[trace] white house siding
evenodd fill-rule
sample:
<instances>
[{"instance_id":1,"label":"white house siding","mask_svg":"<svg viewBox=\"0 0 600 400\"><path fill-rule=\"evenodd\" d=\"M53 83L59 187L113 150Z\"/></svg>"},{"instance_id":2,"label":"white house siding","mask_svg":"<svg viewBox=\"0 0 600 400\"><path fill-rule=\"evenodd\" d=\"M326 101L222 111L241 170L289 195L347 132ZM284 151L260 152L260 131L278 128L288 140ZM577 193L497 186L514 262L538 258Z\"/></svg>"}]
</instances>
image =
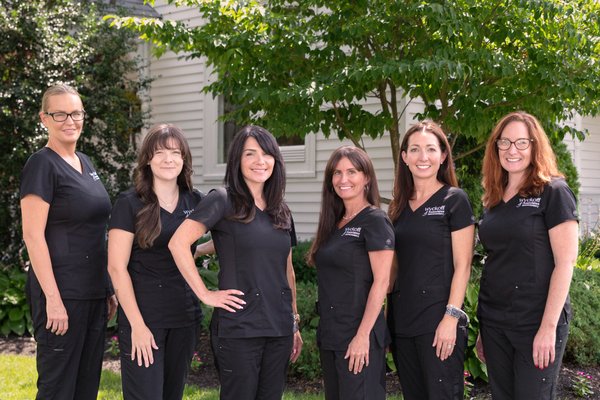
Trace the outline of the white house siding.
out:
<instances>
[{"instance_id":1,"label":"white house siding","mask_svg":"<svg viewBox=\"0 0 600 400\"><path fill-rule=\"evenodd\" d=\"M579 194L580 227L582 232L586 233L600 228L600 118L584 117L576 117L574 123L575 127L579 129L587 129L589 134L584 141L575 140L569 137L564 139L572 153L574 162L579 174L580 189Z\"/></svg>"},{"instance_id":2,"label":"white house siding","mask_svg":"<svg viewBox=\"0 0 600 400\"><path fill-rule=\"evenodd\" d=\"M225 167L215 162L215 145L218 132L218 105L211 95L202 94L200 89L209 83L210 76L202 60L184 60L181 56L168 52L159 59L151 58L149 73L154 79L150 90L152 122L168 122L176 124L184 130L189 141L193 156L195 186L204 191L220 186ZM297 171L293 162L288 163L288 178L286 199L293 213L299 239L308 239L314 236L320 208L320 195L325 165L332 151L343 144L350 144L349 140L340 142L335 134L327 140L321 132L307 139L312 153L308 152L304 165ZM587 128L592 134L582 143L566 141L574 155L575 162L580 174L580 211L582 218L582 230L597 226L600 200L600 119L580 118L574 122L580 128ZM364 137L364 144L374 164L377 174L381 195L390 199L393 182L394 170L388 134L376 141ZM176 8L158 0L154 8L166 19L185 21L194 27L202 22L195 9ZM400 129L404 132L414 120L414 114L422 109L422 103L412 102L407 108L406 116L402 119ZM376 99L366 99L368 111L376 112L378 105Z\"/></svg>"},{"instance_id":3,"label":"white house siding","mask_svg":"<svg viewBox=\"0 0 600 400\"><path fill-rule=\"evenodd\" d=\"M166 122L175 124L184 131L188 139L192 154L195 174L193 183L198 184L201 180L199 176L203 166L203 160L201 156L203 151L204 137L208 134L207 127L212 125L205 120L205 101L206 97L200 90L207 84L206 69L202 60L198 59L185 60L182 56L168 51L160 58L150 57L147 73L154 79L149 90L151 118L152 123ZM184 21L189 24L197 26L202 20L195 9L186 9L167 4L163 1L157 1L154 8L165 19Z\"/></svg>"}]
</instances>

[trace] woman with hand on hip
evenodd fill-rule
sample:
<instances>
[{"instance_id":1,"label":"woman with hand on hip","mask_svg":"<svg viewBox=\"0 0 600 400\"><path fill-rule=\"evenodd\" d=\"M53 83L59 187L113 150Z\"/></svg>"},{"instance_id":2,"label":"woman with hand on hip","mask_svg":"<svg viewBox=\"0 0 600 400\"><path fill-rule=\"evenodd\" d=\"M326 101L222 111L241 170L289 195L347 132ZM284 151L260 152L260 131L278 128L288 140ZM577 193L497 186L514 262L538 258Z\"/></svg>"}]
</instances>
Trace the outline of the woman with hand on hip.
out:
<instances>
[{"instance_id":1,"label":"woman with hand on hip","mask_svg":"<svg viewBox=\"0 0 600 400\"><path fill-rule=\"evenodd\" d=\"M379 209L379 193L374 169L368 156L362 149L344 145L333 152L326 165L323 184L321 208L317 233L309 254L309 261L316 266L318 282L318 309L320 320L317 335L325 386L325 399L330 400L348 400L385 399L385 348L390 343L382 307L388 288L393 257L394 237L391 223L383 211Z\"/></svg>"},{"instance_id":2,"label":"woman with hand on hip","mask_svg":"<svg viewBox=\"0 0 600 400\"><path fill-rule=\"evenodd\" d=\"M282 156L274 137L262 127L248 126L237 133L230 146L223 188L211 191L176 232L170 242L169 247L180 271L198 297L206 304L221 307L214 310L211 326L211 342L221 386L219 398L235 400L280 400L283 394L289 361L295 362L301 352L302 340L296 325L299 319L296 307L295 275L292 264L291 249L296 240L291 214L284 200L285 170ZM219 292L208 291L197 271L189 246L209 230L219 259Z\"/></svg>"},{"instance_id":3,"label":"woman with hand on hip","mask_svg":"<svg viewBox=\"0 0 600 400\"><path fill-rule=\"evenodd\" d=\"M22 172L20 189L23 235L31 263L27 285L27 292L37 346L36 357L38 376L36 399L96 399L99 384L104 346L106 323L116 310L116 300L110 291L106 266L106 225L110 211L110 199L93 165L86 155L75 150L82 131L86 114L79 93L71 86L60 84L48 88L43 96L40 118L48 133L48 141L45 147L32 155L28 160Z\"/></svg>"},{"instance_id":4,"label":"woman with hand on hip","mask_svg":"<svg viewBox=\"0 0 600 400\"><path fill-rule=\"evenodd\" d=\"M423 121L412 126L404 135L389 214L394 225L396 258L394 267L395 282L388 303L388 320L392 336L392 351L405 400L421 400L462 399L464 382L463 369L467 339L467 318L462 308L470 272L474 240L474 216L466 193L457 187L450 146L440 126L430 121Z\"/></svg>"},{"instance_id":5,"label":"woman with hand on hip","mask_svg":"<svg viewBox=\"0 0 600 400\"><path fill-rule=\"evenodd\" d=\"M554 399L559 371L567 340L571 311L568 293L578 249L578 217L575 197L557 168L556 159L547 136L537 118L524 112L513 112L502 118L493 130L488 140L483 163L484 213L479 225L479 237L487 254L481 279L478 312L480 324L480 339L477 344L479 355L486 362L493 396L497 400Z\"/></svg>"},{"instance_id":6,"label":"woman with hand on hip","mask_svg":"<svg viewBox=\"0 0 600 400\"><path fill-rule=\"evenodd\" d=\"M201 318L201 310L197 299L179 272L167 246L174 232L201 200L201 194L193 189L191 180L192 164L190 149L182 131L171 124L157 124L150 128L139 151L137 164L134 174L134 187L120 195L113 206L109 227L108 252L108 268L120 304L118 318L122 384L124 399L157 400L182 398L187 375L195 347L197 334Z\"/></svg>"}]
</instances>

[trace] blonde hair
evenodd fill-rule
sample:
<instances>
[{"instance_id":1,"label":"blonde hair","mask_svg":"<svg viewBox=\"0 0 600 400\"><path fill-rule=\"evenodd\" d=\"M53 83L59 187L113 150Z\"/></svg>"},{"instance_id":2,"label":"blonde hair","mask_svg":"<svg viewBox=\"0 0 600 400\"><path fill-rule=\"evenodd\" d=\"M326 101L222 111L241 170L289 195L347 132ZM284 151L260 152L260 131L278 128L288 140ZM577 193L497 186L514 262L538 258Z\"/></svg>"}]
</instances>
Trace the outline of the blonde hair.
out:
<instances>
[{"instance_id":1,"label":"blonde hair","mask_svg":"<svg viewBox=\"0 0 600 400\"><path fill-rule=\"evenodd\" d=\"M42 99L40 112L47 112L48 108L48 102L50 97L52 96L64 94L70 94L75 95L80 98L80 95L77 90L73 87L67 84L57 84L48 88L44 93Z\"/></svg>"}]
</instances>

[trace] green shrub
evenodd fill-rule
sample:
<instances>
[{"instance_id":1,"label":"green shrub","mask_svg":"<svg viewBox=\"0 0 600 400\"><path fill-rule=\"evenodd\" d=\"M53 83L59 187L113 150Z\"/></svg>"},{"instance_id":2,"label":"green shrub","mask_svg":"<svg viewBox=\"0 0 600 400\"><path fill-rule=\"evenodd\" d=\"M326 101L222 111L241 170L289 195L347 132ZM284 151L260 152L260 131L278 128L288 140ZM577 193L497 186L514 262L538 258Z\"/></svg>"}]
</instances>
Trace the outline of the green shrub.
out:
<instances>
[{"instance_id":1,"label":"green shrub","mask_svg":"<svg viewBox=\"0 0 600 400\"><path fill-rule=\"evenodd\" d=\"M469 372L472 377L476 379L482 379L487 382L488 381L487 368L485 364L481 362L477 356L475 346L479 331L479 323L476 312L477 312L478 297L479 291L479 278L476 273L475 279L471 279L468 284L466 292L464 305L465 311L468 314L470 321L468 329L468 340L465 358L464 370Z\"/></svg>"},{"instance_id":2,"label":"green shrub","mask_svg":"<svg viewBox=\"0 0 600 400\"><path fill-rule=\"evenodd\" d=\"M21 336L27 332L31 335L33 332L31 318L25 294L26 273L19 268L14 267L10 268L0 265L0 334L7 336L12 333Z\"/></svg>"},{"instance_id":3,"label":"green shrub","mask_svg":"<svg viewBox=\"0 0 600 400\"><path fill-rule=\"evenodd\" d=\"M571 323L565 358L573 361L582 366L596 365L600 364L600 269L587 269L575 268L570 292L573 311L573 318Z\"/></svg>"},{"instance_id":4,"label":"green shrub","mask_svg":"<svg viewBox=\"0 0 600 400\"><path fill-rule=\"evenodd\" d=\"M309 282L316 283L317 280L316 269L314 266L308 265L306 258L306 256L312 244L312 241L302 241L298 242L296 246L292 250L292 259L294 267L297 282Z\"/></svg>"},{"instance_id":5,"label":"green shrub","mask_svg":"<svg viewBox=\"0 0 600 400\"><path fill-rule=\"evenodd\" d=\"M316 329L320 320L316 313L315 302L317 299L317 287L315 283L299 281L297 283L297 304L298 312L301 316L300 327L304 344L303 349L299 358L296 363L290 365L290 370L291 374L311 380L321 377L321 369L319 353L316 341Z\"/></svg>"}]
</instances>

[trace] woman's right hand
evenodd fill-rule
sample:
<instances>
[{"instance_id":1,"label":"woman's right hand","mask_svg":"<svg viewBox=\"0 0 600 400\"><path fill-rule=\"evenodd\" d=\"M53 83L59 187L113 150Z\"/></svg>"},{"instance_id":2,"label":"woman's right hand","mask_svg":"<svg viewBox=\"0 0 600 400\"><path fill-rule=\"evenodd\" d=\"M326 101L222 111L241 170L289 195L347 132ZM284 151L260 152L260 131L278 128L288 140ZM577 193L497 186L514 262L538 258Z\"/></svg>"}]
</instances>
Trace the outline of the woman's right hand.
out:
<instances>
[{"instance_id":1,"label":"woman's right hand","mask_svg":"<svg viewBox=\"0 0 600 400\"><path fill-rule=\"evenodd\" d=\"M67 333L68 327L68 315L61 298L56 299L46 298L46 308L47 320L46 329L57 335L63 335Z\"/></svg>"},{"instance_id":2,"label":"woman's right hand","mask_svg":"<svg viewBox=\"0 0 600 400\"><path fill-rule=\"evenodd\" d=\"M134 328L132 325L131 332L131 359L133 362L137 358L138 366L142 366L142 362L147 369L154 361L152 348L157 351L158 347L155 342L152 332L145 325Z\"/></svg>"},{"instance_id":3,"label":"woman's right hand","mask_svg":"<svg viewBox=\"0 0 600 400\"><path fill-rule=\"evenodd\" d=\"M242 296L245 294L239 290L233 289L229 289L225 290L208 291L204 297L200 299L204 304L214 307L222 308L230 312L236 312L236 309L241 310L246 303L243 299L237 296Z\"/></svg>"}]
</instances>

